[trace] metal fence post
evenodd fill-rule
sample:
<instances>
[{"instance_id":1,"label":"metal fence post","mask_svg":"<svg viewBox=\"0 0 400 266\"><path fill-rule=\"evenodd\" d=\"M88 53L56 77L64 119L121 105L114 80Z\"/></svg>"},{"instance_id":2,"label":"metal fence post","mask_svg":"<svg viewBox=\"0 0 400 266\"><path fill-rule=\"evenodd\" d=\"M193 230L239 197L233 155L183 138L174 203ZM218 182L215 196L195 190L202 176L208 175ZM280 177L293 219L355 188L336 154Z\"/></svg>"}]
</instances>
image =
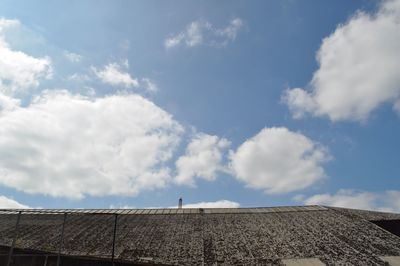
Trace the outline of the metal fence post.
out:
<instances>
[{"instance_id":1,"label":"metal fence post","mask_svg":"<svg viewBox=\"0 0 400 266\"><path fill-rule=\"evenodd\" d=\"M11 261L14 247L18 236L19 223L20 221L21 211L19 211L18 214L16 223L15 228L14 238L13 239L12 244L9 251L7 263L7 266L9 266L11 265Z\"/></svg>"},{"instance_id":2,"label":"metal fence post","mask_svg":"<svg viewBox=\"0 0 400 266\"><path fill-rule=\"evenodd\" d=\"M57 266L61 265L60 264L60 256L63 245L64 239L64 234L65 226L67 215L67 213L64 213L62 228L61 235L60 239L58 252L57 259Z\"/></svg>"},{"instance_id":3,"label":"metal fence post","mask_svg":"<svg viewBox=\"0 0 400 266\"><path fill-rule=\"evenodd\" d=\"M118 214L115 214L114 225L113 235L112 250L112 254L111 265L114 266L115 252L115 244L116 234L117 224Z\"/></svg>"}]
</instances>

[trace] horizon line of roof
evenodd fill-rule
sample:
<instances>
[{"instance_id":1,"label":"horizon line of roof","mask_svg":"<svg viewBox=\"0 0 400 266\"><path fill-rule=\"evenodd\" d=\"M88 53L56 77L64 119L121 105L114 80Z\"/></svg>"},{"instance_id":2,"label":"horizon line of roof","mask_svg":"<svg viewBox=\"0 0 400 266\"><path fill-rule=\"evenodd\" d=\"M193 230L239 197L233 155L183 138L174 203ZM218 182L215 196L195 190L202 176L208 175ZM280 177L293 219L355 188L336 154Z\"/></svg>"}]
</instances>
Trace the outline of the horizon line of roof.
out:
<instances>
[{"instance_id":1,"label":"horizon line of roof","mask_svg":"<svg viewBox=\"0 0 400 266\"><path fill-rule=\"evenodd\" d=\"M233 213L231 214L262 213L287 212L312 211L321 211L328 210L328 208L320 205L309 205L307 206L286 206L264 207L254 207L232 208L166 208L154 208L132 209L0 209L0 214L42 214L87 214L120 215L153 215L188 214L226 214Z\"/></svg>"}]
</instances>

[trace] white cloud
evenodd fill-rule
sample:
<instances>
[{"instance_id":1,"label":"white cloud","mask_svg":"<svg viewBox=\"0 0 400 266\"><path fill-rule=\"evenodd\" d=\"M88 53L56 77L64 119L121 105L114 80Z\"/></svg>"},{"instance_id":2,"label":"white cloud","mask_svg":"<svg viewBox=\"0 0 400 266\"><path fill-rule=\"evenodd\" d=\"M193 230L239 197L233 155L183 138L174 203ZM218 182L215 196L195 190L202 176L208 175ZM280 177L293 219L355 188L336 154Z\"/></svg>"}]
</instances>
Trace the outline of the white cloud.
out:
<instances>
[{"instance_id":1,"label":"white cloud","mask_svg":"<svg viewBox=\"0 0 400 266\"><path fill-rule=\"evenodd\" d=\"M28 107L19 107L3 112L0 118L0 184L28 193L38 193L58 197L81 198L87 195L95 196L114 195L134 196L144 190L163 188L171 181L170 170L166 165L179 141L183 129L169 114L148 100L138 95L121 95L90 99L77 95L72 95L66 92L47 92L36 98Z\"/></svg>"},{"instance_id":2,"label":"white cloud","mask_svg":"<svg viewBox=\"0 0 400 266\"><path fill-rule=\"evenodd\" d=\"M183 43L190 47L201 45L203 42L203 36L205 31L209 31L212 27L210 23L205 21L195 21L191 23L186 27L185 31L180 33L165 40L165 47L167 48L171 48L179 45Z\"/></svg>"},{"instance_id":3,"label":"white cloud","mask_svg":"<svg viewBox=\"0 0 400 266\"><path fill-rule=\"evenodd\" d=\"M308 205L324 205L331 206L352 208L359 209L373 209L373 203L376 199L376 195L372 193L368 192L350 190L346 190L342 189L337 192L338 193L333 195L329 194L318 194L308 198L304 200L304 203Z\"/></svg>"},{"instance_id":4,"label":"white cloud","mask_svg":"<svg viewBox=\"0 0 400 266\"><path fill-rule=\"evenodd\" d=\"M239 208L240 204L237 202L226 200L221 200L209 202L203 202L185 204L183 201L183 208ZM152 206L148 207L144 207L144 209L155 209L174 208L174 209L178 208L178 203L177 201L177 205L168 207L156 207ZM131 209L135 208L133 206L125 205L126 206L118 207L120 209ZM115 208L115 206L111 204L110 208Z\"/></svg>"},{"instance_id":5,"label":"white cloud","mask_svg":"<svg viewBox=\"0 0 400 266\"><path fill-rule=\"evenodd\" d=\"M12 98L8 96L3 94L0 91L0 118L3 112L11 111L19 107L20 103L20 100Z\"/></svg>"},{"instance_id":6,"label":"white cloud","mask_svg":"<svg viewBox=\"0 0 400 266\"><path fill-rule=\"evenodd\" d=\"M29 206L22 204L10 198L0 195L0 209L26 209L30 208Z\"/></svg>"},{"instance_id":7,"label":"white cloud","mask_svg":"<svg viewBox=\"0 0 400 266\"><path fill-rule=\"evenodd\" d=\"M69 61L73 63L78 63L82 60L82 56L76 53L71 52L67 51L64 51L64 57Z\"/></svg>"},{"instance_id":8,"label":"white cloud","mask_svg":"<svg viewBox=\"0 0 400 266\"><path fill-rule=\"evenodd\" d=\"M241 29L243 25L243 21L239 18L235 18L229 22L229 25L224 28L215 28L210 22L204 21L193 21L187 26L185 30L175 35L171 36L164 41L164 46L167 48L172 48L181 45L185 45L191 47L202 45L219 46L224 46L231 42L235 40L238 33Z\"/></svg>"},{"instance_id":9,"label":"white cloud","mask_svg":"<svg viewBox=\"0 0 400 266\"><path fill-rule=\"evenodd\" d=\"M20 51L15 51L11 49L5 39L5 33L8 28L14 28L20 25L19 21L15 20L0 19L0 90L3 94L12 95L25 91L30 88L38 87L40 78L51 78L52 72L51 62L48 57L36 58L28 55Z\"/></svg>"},{"instance_id":10,"label":"white cloud","mask_svg":"<svg viewBox=\"0 0 400 266\"><path fill-rule=\"evenodd\" d=\"M165 40L164 45L166 48L170 48L175 47L179 45L184 41L185 37L184 33L180 33L180 34L173 36L170 37Z\"/></svg>"},{"instance_id":11,"label":"white cloud","mask_svg":"<svg viewBox=\"0 0 400 266\"><path fill-rule=\"evenodd\" d=\"M129 67L129 63L127 59L124 59L120 64L116 63L110 63L102 68L104 69L98 69L92 66L91 71L104 83L109 84L115 86L122 86L126 88L140 87L148 92L152 92L153 93L158 91L158 87L152 79L148 78L142 78L140 79L134 78L126 71ZM75 73L75 74L69 76L68 79L69 80L81 82L90 80L90 77L88 75Z\"/></svg>"},{"instance_id":12,"label":"white cloud","mask_svg":"<svg viewBox=\"0 0 400 266\"><path fill-rule=\"evenodd\" d=\"M130 205L126 205L118 206L111 204L109 207L109 209L138 209L136 208L135 207Z\"/></svg>"},{"instance_id":13,"label":"white cloud","mask_svg":"<svg viewBox=\"0 0 400 266\"><path fill-rule=\"evenodd\" d=\"M317 108L317 104L314 99L310 97L309 93L304 90L301 88L292 88L294 89L287 90L285 95L284 96L284 100L288 105L291 111L294 118L298 119L304 117L306 113L313 113Z\"/></svg>"},{"instance_id":14,"label":"white cloud","mask_svg":"<svg viewBox=\"0 0 400 266\"><path fill-rule=\"evenodd\" d=\"M145 90L146 90L150 92L156 92L158 91L158 87L157 86L151 79L147 78L142 78L141 80L141 84Z\"/></svg>"},{"instance_id":15,"label":"white cloud","mask_svg":"<svg viewBox=\"0 0 400 266\"><path fill-rule=\"evenodd\" d=\"M357 12L347 23L338 26L334 33L325 38L317 54L319 68L314 74L309 86L309 91L298 88L286 91L283 97L296 119L308 113L317 116L328 116L332 121L343 120L354 120L363 121L367 119L371 112L384 103L393 103L400 100L400 0L392 1L383 1L379 10L374 15L363 12Z\"/></svg>"},{"instance_id":16,"label":"white cloud","mask_svg":"<svg viewBox=\"0 0 400 266\"><path fill-rule=\"evenodd\" d=\"M18 20L14 19L8 19L0 18L0 34L4 34L4 32L10 28L15 27L16 27L20 26L20 22Z\"/></svg>"},{"instance_id":17,"label":"white cloud","mask_svg":"<svg viewBox=\"0 0 400 266\"><path fill-rule=\"evenodd\" d=\"M203 43L203 31L207 31L207 30L211 29L211 24L208 22L195 21L190 24L187 28L185 33L184 33L186 45L190 47L199 45Z\"/></svg>"},{"instance_id":18,"label":"white cloud","mask_svg":"<svg viewBox=\"0 0 400 266\"><path fill-rule=\"evenodd\" d=\"M385 196L384 198L387 204L389 204L389 207L385 207L391 209L397 212L400 212L400 189L399 191L393 190L389 190L385 192Z\"/></svg>"},{"instance_id":19,"label":"white cloud","mask_svg":"<svg viewBox=\"0 0 400 266\"><path fill-rule=\"evenodd\" d=\"M396 212L400 212L400 191L391 190L380 193L376 193L364 191L360 191L349 189L341 189L335 194L318 194L305 199L300 199L304 204L309 205L322 205L340 207L358 209L372 210L385 211Z\"/></svg>"},{"instance_id":20,"label":"white cloud","mask_svg":"<svg viewBox=\"0 0 400 266\"><path fill-rule=\"evenodd\" d=\"M201 133L197 133L188 145L186 149L185 155L181 156L176 162L177 175L175 178L175 182L179 184L184 184L194 186L195 183L194 178L196 177L211 181L215 180L217 171L222 170L221 164L223 157L223 150L227 148L230 144L230 143L227 139Z\"/></svg>"},{"instance_id":21,"label":"white cloud","mask_svg":"<svg viewBox=\"0 0 400 266\"><path fill-rule=\"evenodd\" d=\"M233 173L237 179L245 183L249 187L257 189L262 189L267 193L285 193L303 189L308 187L325 177L325 172L321 165L325 161L329 160L329 154L325 149L302 134L290 131L286 128L281 127L277 128L264 128L256 135L249 139L239 146L236 152L231 152L230 156L231 162L231 168Z\"/></svg>"},{"instance_id":22,"label":"white cloud","mask_svg":"<svg viewBox=\"0 0 400 266\"><path fill-rule=\"evenodd\" d=\"M100 80L105 83L108 84L115 86L123 86L127 88L138 87L139 85L139 81L131 76L130 74L124 71L124 69L128 67L128 63L126 60L125 63L122 65L115 63L111 63L107 65L102 69L101 70L94 68L96 67L91 67L91 69Z\"/></svg>"},{"instance_id":23,"label":"white cloud","mask_svg":"<svg viewBox=\"0 0 400 266\"><path fill-rule=\"evenodd\" d=\"M240 206L240 204L239 203L227 200L218 200L220 201L210 202L201 202L195 203L183 204L183 208L239 208ZM173 207L176 208L177 206Z\"/></svg>"}]
</instances>

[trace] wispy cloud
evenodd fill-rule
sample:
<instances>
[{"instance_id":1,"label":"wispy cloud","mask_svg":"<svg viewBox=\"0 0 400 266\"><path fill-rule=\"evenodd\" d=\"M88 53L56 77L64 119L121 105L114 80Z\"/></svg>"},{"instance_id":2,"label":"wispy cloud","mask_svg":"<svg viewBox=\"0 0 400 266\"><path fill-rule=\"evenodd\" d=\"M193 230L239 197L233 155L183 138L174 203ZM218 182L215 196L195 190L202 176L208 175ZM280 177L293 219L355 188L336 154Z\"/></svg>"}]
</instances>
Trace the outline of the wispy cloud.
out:
<instances>
[{"instance_id":1,"label":"wispy cloud","mask_svg":"<svg viewBox=\"0 0 400 266\"><path fill-rule=\"evenodd\" d=\"M126 70L128 66L126 63L122 64L114 63L109 63L101 69L97 69L97 68L92 66L91 69L96 76L103 82L114 86L122 86L127 88L138 87L139 85L139 81L135 78L132 77Z\"/></svg>"},{"instance_id":2,"label":"wispy cloud","mask_svg":"<svg viewBox=\"0 0 400 266\"><path fill-rule=\"evenodd\" d=\"M227 26L223 28L216 28L209 22L203 20L193 21L186 27L184 31L166 38L164 42L164 46L168 49L176 47L182 45L189 47L193 47L202 45L215 46L225 46L236 39L238 33L243 26L243 22L240 18L236 18L231 20Z\"/></svg>"},{"instance_id":3,"label":"wispy cloud","mask_svg":"<svg viewBox=\"0 0 400 266\"><path fill-rule=\"evenodd\" d=\"M155 82L151 79L147 77L141 78L134 78L128 73L129 63L127 58L120 63L113 62L108 64L101 68L97 68L93 66L90 67L91 72L99 79L104 83L114 86L119 86L127 88L139 88L143 89L148 92L153 93L157 92L159 88ZM86 81L91 80L89 76L85 74L81 74L75 73L67 78L74 81Z\"/></svg>"},{"instance_id":4,"label":"wispy cloud","mask_svg":"<svg viewBox=\"0 0 400 266\"><path fill-rule=\"evenodd\" d=\"M64 51L64 56L67 60L71 62L76 63L80 62L82 60L82 56L76 53L71 52L67 51Z\"/></svg>"},{"instance_id":5,"label":"wispy cloud","mask_svg":"<svg viewBox=\"0 0 400 266\"><path fill-rule=\"evenodd\" d=\"M91 80L92 79L88 76L90 75L84 74L75 73L70 75L67 78L67 80L77 82L82 82Z\"/></svg>"},{"instance_id":6,"label":"wispy cloud","mask_svg":"<svg viewBox=\"0 0 400 266\"><path fill-rule=\"evenodd\" d=\"M140 81L142 87L147 91L152 92L156 92L158 91L158 87L156 83L150 79L148 78L142 78Z\"/></svg>"}]
</instances>

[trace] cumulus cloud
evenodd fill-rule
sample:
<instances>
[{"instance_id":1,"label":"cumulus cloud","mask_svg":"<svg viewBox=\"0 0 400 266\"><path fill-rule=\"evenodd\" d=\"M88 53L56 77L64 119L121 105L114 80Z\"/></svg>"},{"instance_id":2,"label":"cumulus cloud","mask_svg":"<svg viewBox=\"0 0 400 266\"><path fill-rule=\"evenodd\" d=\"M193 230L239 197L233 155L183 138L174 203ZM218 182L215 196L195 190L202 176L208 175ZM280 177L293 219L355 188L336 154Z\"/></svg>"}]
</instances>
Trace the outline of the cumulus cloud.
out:
<instances>
[{"instance_id":1,"label":"cumulus cloud","mask_svg":"<svg viewBox=\"0 0 400 266\"><path fill-rule=\"evenodd\" d=\"M12 50L5 39L5 34L8 29L18 27L21 23L17 20L9 20L0 18L0 92L8 95L12 95L23 92L30 88L38 87L40 78L51 78L52 72L50 57L36 58L19 51Z\"/></svg>"},{"instance_id":2,"label":"cumulus cloud","mask_svg":"<svg viewBox=\"0 0 400 266\"><path fill-rule=\"evenodd\" d=\"M29 206L22 204L12 199L1 195L0 198L0 209L26 209L30 208Z\"/></svg>"},{"instance_id":3,"label":"cumulus cloud","mask_svg":"<svg viewBox=\"0 0 400 266\"><path fill-rule=\"evenodd\" d=\"M138 87L139 85L139 81L135 78L134 78L125 70L128 66L126 61L126 64L110 63L107 65L102 69L98 69L92 66L91 69L96 76L103 82L114 86L122 86L126 88Z\"/></svg>"},{"instance_id":4,"label":"cumulus cloud","mask_svg":"<svg viewBox=\"0 0 400 266\"><path fill-rule=\"evenodd\" d=\"M317 55L317 60L320 68L315 72L307 90L300 88L288 89L282 97L289 107L295 118L299 118L309 113L315 116L328 116L332 121L343 120L350 120L363 121L367 119L371 112L383 104L397 102L394 109L397 109L400 96L400 5L398 0L383 1L378 11L374 14L358 11L347 23L339 25L335 31L328 37L324 39Z\"/></svg>"},{"instance_id":5,"label":"cumulus cloud","mask_svg":"<svg viewBox=\"0 0 400 266\"><path fill-rule=\"evenodd\" d=\"M14 110L15 109L20 106L20 100L16 99L13 98L3 94L0 91L0 116L1 116L3 112L10 111Z\"/></svg>"},{"instance_id":6,"label":"cumulus cloud","mask_svg":"<svg viewBox=\"0 0 400 266\"><path fill-rule=\"evenodd\" d=\"M195 203L183 204L182 208L239 208L240 206L240 204L236 202L227 200L218 200L220 201L210 202L201 202Z\"/></svg>"},{"instance_id":7,"label":"cumulus cloud","mask_svg":"<svg viewBox=\"0 0 400 266\"><path fill-rule=\"evenodd\" d=\"M166 187L171 180L170 170L166 165L179 141L183 128L166 112L148 100L138 95L121 95L90 99L83 96L58 91L44 93L36 98L31 104L25 107L17 107L4 112L0 116L0 184L28 193L38 193L57 197L82 198L87 195L93 196L116 195L133 196L144 190Z\"/></svg>"},{"instance_id":8,"label":"cumulus cloud","mask_svg":"<svg viewBox=\"0 0 400 266\"><path fill-rule=\"evenodd\" d=\"M179 158L176 162L177 175L174 180L178 184L184 184L193 186L195 183L195 177L211 181L215 180L217 171L222 170L221 164L223 157L223 150L227 148L231 143L225 138L220 138L217 136L209 135L202 133L197 133L188 145L185 154Z\"/></svg>"},{"instance_id":9,"label":"cumulus cloud","mask_svg":"<svg viewBox=\"0 0 400 266\"><path fill-rule=\"evenodd\" d=\"M82 60L82 56L76 53L71 52L67 51L64 51L64 57L69 61L73 63L78 63Z\"/></svg>"},{"instance_id":10,"label":"cumulus cloud","mask_svg":"<svg viewBox=\"0 0 400 266\"><path fill-rule=\"evenodd\" d=\"M243 21L239 18L235 18L229 22L229 25L224 28L216 28L209 22L202 20L192 22L187 26L185 30L175 35L171 36L164 41L164 46L167 48L171 48L176 47L180 45L185 45L188 47L192 47L201 45L218 46L224 46L236 39L238 33L243 26Z\"/></svg>"},{"instance_id":11,"label":"cumulus cloud","mask_svg":"<svg viewBox=\"0 0 400 266\"><path fill-rule=\"evenodd\" d=\"M390 190L380 193L369 192L365 191L361 191L349 189L341 189L335 194L318 194L302 200L303 203L307 205L322 205L339 207L359 209L372 210L395 212L400 212L400 191Z\"/></svg>"},{"instance_id":12,"label":"cumulus cloud","mask_svg":"<svg viewBox=\"0 0 400 266\"><path fill-rule=\"evenodd\" d=\"M290 131L286 128L280 127L274 128L264 128L256 135L241 144L235 152L231 152L230 157L230 168L237 179L243 182L250 188L261 189L268 193L285 193L303 189L308 187L325 177L325 173L321 163L328 161L330 157L325 148L300 133Z\"/></svg>"}]
</instances>

